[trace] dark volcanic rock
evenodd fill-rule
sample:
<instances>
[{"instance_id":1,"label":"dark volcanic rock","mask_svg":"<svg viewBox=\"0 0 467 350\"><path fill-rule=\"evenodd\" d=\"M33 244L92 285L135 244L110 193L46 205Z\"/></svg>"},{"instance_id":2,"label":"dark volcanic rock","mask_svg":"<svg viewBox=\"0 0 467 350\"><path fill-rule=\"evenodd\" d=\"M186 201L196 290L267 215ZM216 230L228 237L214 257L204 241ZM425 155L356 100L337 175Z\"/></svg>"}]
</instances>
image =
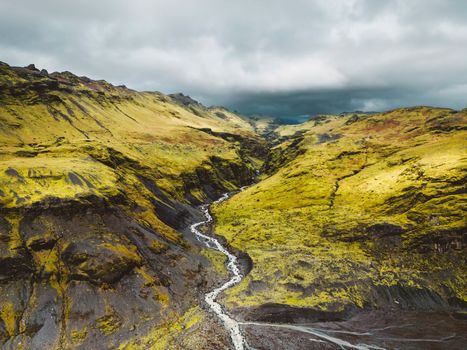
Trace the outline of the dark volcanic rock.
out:
<instances>
[{"instance_id":1,"label":"dark volcanic rock","mask_svg":"<svg viewBox=\"0 0 467 350\"><path fill-rule=\"evenodd\" d=\"M176 229L184 228L193 218L193 209L187 205L172 200L150 179L140 175L139 178L144 185L154 196L152 200L157 215L162 222Z\"/></svg>"},{"instance_id":2,"label":"dark volcanic rock","mask_svg":"<svg viewBox=\"0 0 467 350\"><path fill-rule=\"evenodd\" d=\"M395 285L393 286L374 286L373 293L372 302L379 308L405 309L426 310L449 310L449 304L437 293L428 289Z\"/></svg>"},{"instance_id":3,"label":"dark volcanic rock","mask_svg":"<svg viewBox=\"0 0 467 350\"><path fill-rule=\"evenodd\" d=\"M189 106L191 105L205 108L204 106L197 101L193 99L189 96L185 95L182 93L176 93L174 94L170 94L168 95L171 99L180 104L184 106Z\"/></svg>"},{"instance_id":4,"label":"dark volcanic rock","mask_svg":"<svg viewBox=\"0 0 467 350\"><path fill-rule=\"evenodd\" d=\"M18 233L13 232L13 227L8 221L1 217L0 218L0 280L31 272L33 268L32 267L30 256L17 235Z\"/></svg>"},{"instance_id":5,"label":"dark volcanic rock","mask_svg":"<svg viewBox=\"0 0 467 350\"><path fill-rule=\"evenodd\" d=\"M25 68L29 70L38 71L39 71L35 66L34 64L31 64L26 67Z\"/></svg>"},{"instance_id":6,"label":"dark volcanic rock","mask_svg":"<svg viewBox=\"0 0 467 350\"><path fill-rule=\"evenodd\" d=\"M324 143L325 143L337 140L342 137L342 135L336 134L331 134L325 133L323 134L319 134L317 135L319 144Z\"/></svg>"},{"instance_id":7,"label":"dark volcanic rock","mask_svg":"<svg viewBox=\"0 0 467 350\"><path fill-rule=\"evenodd\" d=\"M104 241L98 239L92 238L85 241L71 243L67 246L62 254L64 261L70 269L72 278L89 280L94 283L113 283L119 280L133 268L141 263L141 258L136 251L136 249L131 250L131 246L127 241L125 244L107 239Z\"/></svg>"},{"instance_id":8,"label":"dark volcanic rock","mask_svg":"<svg viewBox=\"0 0 467 350\"><path fill-rule=\"evenodd\" d=\"M161 322L168 314L191 307L198 297L198 288L205 283L205 274L193 252L173 249L176 245L165 240L155 232L143 227L117 208L96 202L91 204L63 204L59 206L30 208L18 223L13 224L0 216L0 331L0 342L5 349L18 349L21 343L27 349L60 348L59 344L65 348L105 349L117 341L133 338L138 330ZM169 299L171 307L166 308ZM12 213L3 213L6 217Z\"/></svg>"},{"instance_id":9,"label":"dark volcanic rock","mask_svg":"<svg viewBox=\"0 0 467 350\"><path fill-rule=\"evenodd\" d=\"M241 308L234 310L235 314L245 321L253 321L281 323L296 323L311 322L334 321L346 320L355 310L351 309L333 312L334 311L324 311L316 309L308 308L295 307L283 304L278 304L272 303L270 304L264 304L258 307L252 308Z\"/></svg>"}]
</instances>

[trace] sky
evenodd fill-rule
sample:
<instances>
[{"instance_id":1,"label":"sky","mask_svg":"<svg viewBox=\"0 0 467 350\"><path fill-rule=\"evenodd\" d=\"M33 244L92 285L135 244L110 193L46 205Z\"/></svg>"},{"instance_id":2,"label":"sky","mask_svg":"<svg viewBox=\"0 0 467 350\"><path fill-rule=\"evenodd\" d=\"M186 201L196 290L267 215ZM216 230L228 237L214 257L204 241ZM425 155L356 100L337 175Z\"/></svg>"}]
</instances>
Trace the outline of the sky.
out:
<instances>
[{"instance_id":1,"label":"sky","mask_svg":"<svg viewBox=\"0 0 467 350\"><path fill-rule=\"evenodd\" d=\"M460 109L467 106L467 0L190 0L86 0L74 1L52 0L0 0L0 60L14 66L24 66L32 63L51 72L64 70L140 90L154 90L166 93L183 92L207 105L223 105L245 114L262 114L280 117L292 117L360 110L365 111L382 111L403 106L430 105Z\"/></svg>"}]
</instances>

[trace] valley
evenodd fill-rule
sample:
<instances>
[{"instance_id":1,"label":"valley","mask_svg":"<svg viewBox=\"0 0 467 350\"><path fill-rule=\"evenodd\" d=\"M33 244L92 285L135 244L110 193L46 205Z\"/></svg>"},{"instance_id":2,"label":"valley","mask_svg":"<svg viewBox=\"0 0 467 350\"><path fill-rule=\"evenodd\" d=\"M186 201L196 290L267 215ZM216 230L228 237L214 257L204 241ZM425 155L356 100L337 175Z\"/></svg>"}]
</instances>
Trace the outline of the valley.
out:
<instances>
[{"instance_id":1,"label":"valley","mask_svg":"<svg viewBox=\"0 0 467 350\"><path fill-rule=\"evenodd\" d=\"M66 72L49 73L34 66L14 67L0 62L0 295L0 345L2 349L313 349L461 349L467 343L465 203L467 111L421 106L368 114L319 115L300 125L281 125L268 118L247 119L222 107L207 107L185 95L142 92Z\"/></svg>"}]
</instances>

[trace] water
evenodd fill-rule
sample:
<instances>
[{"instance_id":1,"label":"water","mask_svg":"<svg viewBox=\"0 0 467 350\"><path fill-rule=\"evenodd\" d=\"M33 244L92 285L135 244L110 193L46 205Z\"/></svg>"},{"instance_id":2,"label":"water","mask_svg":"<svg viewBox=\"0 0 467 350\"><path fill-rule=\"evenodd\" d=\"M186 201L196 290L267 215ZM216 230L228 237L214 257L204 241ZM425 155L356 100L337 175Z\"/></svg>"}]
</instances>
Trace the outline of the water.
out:
<instances>
[{"instance_id":1,"label":"water","mask_svg":"<svg viewBox=\"0 0 467 350\"><path fill-rule=\"evenodd\" d=\"M221 286L206 294L204 299L210 308L218 317L222 322L224 326L229 333L235 350L244 350L247 345L246 341L240 329L238 322L227 314L222 307L216 300L219 294L225 290L239 283L244 277L240 270L237 257L229 252L216 238L201 233L198 229L199 226L205 225L213 221L209 211L209 205L202 206L202 210L206 220L195 223L190 228L193 234L208 247L222 252L228 258L227 268L230 272L231 278ZM213 203L219 203L229 198L229 194L225 194Z\"/></svg>"}]
</instances>

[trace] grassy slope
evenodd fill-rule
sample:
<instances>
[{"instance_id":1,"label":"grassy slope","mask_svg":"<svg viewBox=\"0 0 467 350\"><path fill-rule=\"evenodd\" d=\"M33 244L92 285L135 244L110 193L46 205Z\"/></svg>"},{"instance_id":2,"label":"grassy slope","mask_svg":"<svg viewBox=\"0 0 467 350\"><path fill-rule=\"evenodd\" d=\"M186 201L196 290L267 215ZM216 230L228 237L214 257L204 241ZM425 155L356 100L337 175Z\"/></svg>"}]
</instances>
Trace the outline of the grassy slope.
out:
<instances>
[{"instance_id":1,"label":"grassy slope","mask_svg":"<svg viewBox=\"0 0 467 350\"><path fill-rule=\"evenodd\" d=\"M79 78L67 72L43 76L33 71L21 69L15 70L6 65L0 65L0 84L2 88L0 110L0 205L7 208L30 206L50 198L71 199L93 195L105 198L123 192L137 201L143 201L141 194L151 195L139 182L133 169L137 168L139 174L149 175L159 187L173 198L184 201L183 173L192 173L200 166L209 167L210 157L219 156L227 162L241 163L238 145L197 129L208 128L216 132L240 134L248 138L255 138L250 125L235 114L217 108L207 109L197 106L193 108L180 105L169 97L159 93L137 92L121 87L114 87L103 81L91 81ZM202 201L204 194L195 187L190 194ZM234 188L232 184L224 183L226 187ZM138 203L147 208L147 203ZM126 169L119 171L118 165Z\"/></svg>"},{"instance_id":2,"label":"grassy slope","mask_svg":"<svg viewBox=\"0 0 467 350\"><path fill-rule=\"evenodd\" d=\"M136 311L141 300L125 299L125 290L118 282L110 286L93 281L94 285L89 284L90 302L105 304L107 308L69 320L69 310L64 309L61 321L57 321L62 344L85 344L94 333L102 343L115 341L110 336L130 330L133 322L160 327L176 322L196 300L188 295L197 293L187 280L185 287L176 284L177 276L163 286L160 281L167 272L154 271L150 261L162 261L160 269L172 270L174 275L190 274L197 266L195 249L183 241L181 234L158 218L156 207L167 201L166 206L174 211L165 215L178 220L173 203L196 203L216 194L206 190L203 181L215 182L214 191L233 190L244 181L251 181L246 168L260 165L260 161L242 150L242 139L253 145L259 141L250 124L235 114L221 108L206 108L198 104L186 105L161 93L139 92L76 76L67 72L42 75L36 70L16 68L0 63L0 210L7 223L1 227L0 262L14 266L0 271L7 274L0 284L0 291L9 295L0 301L0 342L21 338L22 334L33 337L40 325L25 333L23 324L29 322L25 308L47 313L42 305L18 292L32 285L51 287L38 298L51 298L50 304L60 311L62 303L77 303L77 313L81 316L80 295L72 290L77 283L71 273L75 266L64 265L62 252L78 244L78 252L84 260L78 267L79 280L91 278L86 273L106 276L115 263L106 264L106 259L120 263L123 272L127 266L138 266L126 272L124 280L130 279L134 290L154 290L154 299L147 299L147 310L162 310L151 315L133 313L132 319L116 322L107 306L110 302L121 317L132 308ZM31 219L45 228L29 239L23 231ZM33 258L32 275L14 272ZM121 220L117 225L126 231L123 235L108 223L112 220ZM128 224L129 219L150 230L135 233L135 224ZM91 248L101 236L110 244L96 246L95 253ZM190 288L184 299L177 299L183 288ZM109 297L109 293L126 300L122 303ZM134 241L144 241L147 247L139 245L137 253ZM233 141L221 135L241 135ZM61 209L65 219L56 218ZM111 215L115 212L120 213L118 219ZM64 233L64 237L59 239L54 236ZM168 283L173 283L175 287L166 288ZM104 211L100 203L107 203ZM141 251L146 252L143 260Z\"/></svg>"},{"instance_id":3,"label":"grassy slope","mask_svg":"<svg viewBox=\"0 0 467 350\"><path fill-rule=\"evenodd\" d=\"M24 165L31 160L31 170L37 169L39 161L46 158L49 165L56 157L67 158L70 165L75 159L80 161L83 169L87 167L95 173L99 173L88 155L93 152L104 152L108 147L135 161L157 170L161 178L170 177L174 182L182 172L189 172L213 155L219 155L230 160L238 159L234 145L195 128L209 128L217 132L239 133L253 138L250 125L234 114L228 112L222 113L229 118L218 117L215 109L198 111L197 115L188 109L175 103L168 97L158 93L139 93L123 88L111 86L104 82L92 81L88 83L69 74L61 74L54 77L60 82L59 86L44 92L35 92L29 85L31 80L40 88L41 83L56 82L47 77L29 76L27 81L8 67L0 66L0 84L12 84L11 89L19 91L21 83L26 84L26 92L15 92L21 96L9 96L4 89L0 108L0 147L4 168L15 159L20 159ZM161 180L161 185L170 190L172 185ZM29 158L30 155L38 155L34 158ZM19 168L27 168L26 164Z\"/></svg>"},{"instance_id":4,"label":"grassy slope","mask_svg":"<svg viewBox=\"0 0 467 350\"><path fill-rule=\"evenodd\" d=\"M276 173L214 209L217 220L217 233L225 236L233 246L248 253L254 261L253 270L242 283L229 292L227 300L230 307L253 306L271 302L327 310L341 310L349 305L370 306L378 303L373 291L378 286L401 286L411 289L428 288L445 298L454 297L466 301L465 252L462 248L462 235L465 231L464 207L465 203L465 146L467 111L457 113L451 110L420 107L411 109L402 109L370 116L332 116L297 127L305 131L304 136L277 146L272 167L284 164ZM293 134L296 130L279 130L280 134Z\"/></svg>"}]
</instances>

